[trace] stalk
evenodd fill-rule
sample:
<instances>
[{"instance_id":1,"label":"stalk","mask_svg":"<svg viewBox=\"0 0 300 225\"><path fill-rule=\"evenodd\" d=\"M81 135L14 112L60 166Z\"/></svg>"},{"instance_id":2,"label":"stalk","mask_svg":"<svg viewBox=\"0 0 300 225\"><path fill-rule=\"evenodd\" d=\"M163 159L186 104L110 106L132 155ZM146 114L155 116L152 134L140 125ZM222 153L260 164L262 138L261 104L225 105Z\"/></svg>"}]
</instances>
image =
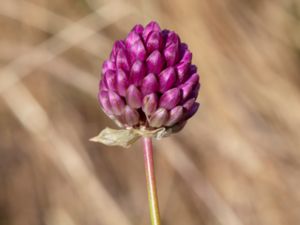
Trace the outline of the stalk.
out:
<instances>
[{"instance_id":1,"label":"stalk","mask_svg":"<svg viewBox=\"0 0 300 225\"><path fill-rule=\"evenodd\" d=\"M157 193L156 182L154 170L153 151L152 143L152 139L149 137L145 137L143 138L144 148L144 158L146 177L148 194L148 198L150 214L151 224L154 225L160 225L160 218L158 202Z\"/></svg>"}]
</instances>

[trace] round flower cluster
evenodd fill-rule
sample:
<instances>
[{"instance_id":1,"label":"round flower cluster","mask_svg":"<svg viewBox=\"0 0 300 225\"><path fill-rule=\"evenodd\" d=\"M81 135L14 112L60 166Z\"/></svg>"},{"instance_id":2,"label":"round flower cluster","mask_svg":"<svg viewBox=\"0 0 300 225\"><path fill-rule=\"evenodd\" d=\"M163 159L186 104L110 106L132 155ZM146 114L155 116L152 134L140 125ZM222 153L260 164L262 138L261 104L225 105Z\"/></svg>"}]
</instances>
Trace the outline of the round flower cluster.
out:
<instances>
[{"instance_id":1,"label":"round flower cluster","mask_svg":"<svg viewBox=\"0 0 300 225\"><path fill-rule=\"evenodd\" d=\"M199 105L196 101L200 87L199 76L197 73L197 67L191 63L192 59L192 54L188 48L187 44L183 43L175 32L167 30L161 30L160 26L155 22L151 22L144 27L141 25L136 25L127 36L125 40L120 40L115 42L109 58L103 63L102 72L102 78L99 84L99 100L103 110L108 116L116 121L120 125L127 128L134 128L138 129L142 127L147 130L151 130L162 127L171 128L175 131L180 129L185 125L186 121L194 115L198 109Z\"/></svg>"}]
</instances>

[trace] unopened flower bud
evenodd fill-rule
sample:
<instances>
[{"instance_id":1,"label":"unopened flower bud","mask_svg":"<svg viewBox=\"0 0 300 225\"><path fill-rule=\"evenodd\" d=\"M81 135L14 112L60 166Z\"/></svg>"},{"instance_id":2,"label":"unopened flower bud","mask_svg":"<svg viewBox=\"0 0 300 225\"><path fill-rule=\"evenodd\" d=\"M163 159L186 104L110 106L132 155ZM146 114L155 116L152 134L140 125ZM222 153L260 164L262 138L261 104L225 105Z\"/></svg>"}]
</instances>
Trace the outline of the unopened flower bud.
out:
<instances>
[{"instance_id":1,"label":"unopened flower bud","mask_svg":"<svg viewBox=\"0 0 300 225\"><path fill-rule=\"evenodd\" d=\"M172 88L176 81L176 73L173 67L170 67L162 71L159 75L159 80L160 92L162 92L162 93Z\"/></svg>"},{"instance_id":2,"label":"unopened flower bud","mask_svg":"<svg viewBox=\"0 0 300 225\"><path fill-rule=\"evenodd\" d=\"M178 35L175 32L171 31L169 32L168 33L166 39L166 48L170 46L171 45L177 45L179 48L180 43L180 39Z\"/></svg>"},{"instance_id":3,"label":"unopened flower bud","mask_svg":"<svg viewBox=\"0 0 300 225\"><path fill-rule=\"evenodd\" d=\"M190 63L192 59L192 54L188 48L186 44L182 43L179 48L180 56L180 61L181 63L185 62L189 62Z\"/></svg>"},{"instance_id":4,"label":"unopened flower bud","mask_svg":"<svg viewBox=\"0 0 300 225\"><path fill-rule=\"evenodd\" d=\"M179 88L174 88L172 89L171 89L166 92L161 96L159 104L159 107L161 107L169 110L173 108L180 102L181 98L181 92Z\"/></svg>"},{"instance_id":5,"label":"unopened flower bud","mask_svg":"<svg viewBox=\"0 0 300 225\"><path fill-rule=\"evenodd\" d=\"M184 115L184 110L182 106L176 106L176 107L171 110L170 110L169 114L169 118L167 122L163 125L168 126L172 126L179 122L183 117Z\"/></svg>"},{"instance_id":6,"label":"unopened flower bud","mask_svg":"<svg viewBox=\"0 0 300 225\"><path fill-rule=\"evenodd\" d=\"M165 48L163 53L166 61L167 66L171 66L175 65L175 64L178 59L178 46L177 44L173 44L171 45L166 48Z\"/></svg>"},{"instance_id":7,"label":"unopened flower bud","mask_svg":"<svg viewBox=\"0 0 300 225\"><path fill-rule=\"evenodd\" d=\"M125 51L126 50L120 49L117 54L116 59L116 67L124 70L125 71L129 71L130 67L127 54Z\"/></svg>"},{"instance_id":8,"label":"unopened flower bud","mask_svg":"<svg viewBox=\"0 0 300 225\"><path fill-rule=\"evenodd\" d=\"M117 74L117 78L116 76L117 82L117 87L118 93L122 96L126 96L126 91L130 83L129 82L128 76L127 75L122 69L118 69Z\"/></svg>"},{"instance_id":9,"label":"unopened flower bud","mask_svg":"<svg viewBox=\"0 0 300 225\"><path fill-rule=\"evenodd\" d=\"M146 61L148 72L149 73L159 74L161 71L163 67L164 62L160 52L158 50L154 50L149 56Z\"/></svg>"},{"instance_id":10,"label":"unopened flower bud","mask_svg":"<svg viewBox=\"0 0 300 225\"><path fill-rule=\"evenodd\" d=\"M152 114L156 111L158 104L158 98L156 94L154 93L147 95L143 98L143 105L142 109L143 111L147 116Z\"/></svg>"},{"instance_id":11,"label":"unopened flower bud","mask_svg":"<svg viewBox=\"0 0 300 225\"><path fill-rule=\"evenodd\" d=\"M141 40L140 35L135 31L131 31L128 35L125 41L126 47L129 48L136 42L140 40Z\"/></svg>"},{"instance_id":12,"label":"unopened flower bud","mask_svg":"<svg viewBox=\"0 0 300 225\"><path fill-rule=\"evenodd\" d=\"M108 91L108 96L112 111L115 115L121 115L123 113L125 104L124 103L124 102L119 95L112 91Z\"/></svg>"},{"instance_id":13,"label":"unopened flower bud","mask_svg":"<svg viewBox=\"0 0 300 225\"><path fill-rule=\"evenodd\" d=\"M110 55L110 61L114 63L116 63L116 61L117 55L120 50L124 50L122 51L126 50L126 46L124 41L120 40L118 42L117 40L114 44L112 51Z\"/></svg>"},{"instance_id":14,"label":"unopened flower bud","mask_svg":"<svg viewBox=\"0 0 300 225\"><path fill-rule=\"evenodd\" d=\"M155 32L155 31L151 33L150 33L147 39L146 43L146 47L148 52L151 52L155 50L160 50L162 45L162 37L160 32Z\"/></svg>"},{"instance_id":15,"label":"unopened flower bud","mask_svg":"<svg viewBox=\"0 0 300 225\"><path fill-rule=\"evenodd\" d=\"M140 108L142 105L142 95L141 93L137 87L133 85L129 85L131 86L127 89L127 92L126 99L129 106L135 109Z\"/></svg>"},{"instance_id":16,"label":"unopened flower bud","mask_svg":"<svg viewBox=\"0 0 300 225\"><path fill-rule=\"evenodd\" d=\"M195 96L191 96L194 91L196 90L196 93L198 93L200 85L199 87L199 75L195 73L181 86L182 93L182 97L183 101L184 101L189 98L193 97L197 97Z\"/></svg>"},{"instance_id":17,"label":"unopened flower bud","mask_svg":"<svg viewBox=\"0 0 300 225\"><path fill-rule=\"evenodd\" d=\"M107 91L100 91L98 95L98 98L102 107L102 108L105 112L105 113L109 115L113 115L112 108L109 100L108 93Z\"/></svg>"},{"instance_id":18,"label":"unopened flower bud","mask_svg":"<svg viewBox=\"0 0 300 225\"><path fill-rule=\"evenodd\" d=\"M168 112L167 110L163 108L159 108L158 110L154 112L152 116L150 117L149 122L150 126L157 128L163 126L163 124L168 120L169 114L168 116Z\"/></svg>"},{"instance_id":19,"label":"unopened flower bud","mask_svg":"<svg viewBox=\"0 0 300 225\"><path fill-rule=\"evenodd\" d=\"M137 86L141 85L141 83L146 73L146 69L144 63L141 61L138 60L134 62L131 68L130 77L132 83Z\"/></svg>"},{"instance_id":20,"label":"unopened flower bud","mask_svg":"<svg viewBox=\"0 0 300 225\"><path fill-rule=\"evenodd\" d=\"M131 127L138 124L139 122L139 114L136 110L131 108L131 107L127 105L126 107L125 105L124 115L125 119L125 123L129 126Z\"/></svg>"},{"instance_id":21,"label":"unopened flower bud","mask_svg":"<svg viewBox=\"0 0 300 225\"><path fill-rule=\"evenodd\" d=\"M161 30L159 25L155 22L150 22L145 28L143 32L143 38L145 41L149 38L148 37L151 33L152 32L160 32Z\"/></svg>"},{"instance_id":22,"label":"unopened flower bud","mask_svg":"<svg viewBox=\"0 0 300 225\"><path fill-rule=\"evenodd\" d=\"M194 98L192 98L188 100L183 104L183 106L186 111L190 111L190 110L195 102L196 99Z\"/></svg>"},{"instance_id":23,"label":"unopened flower bud","mask_svg":"<svg viewBox=\"0 0 300 225\"><path fill-rule=\"evenodd\" d=\"M158 81L156 77L153 73L148 74L143 80L142 83L141 88L143 95L147 95L148 94L157 92L159 89L159 85Z\"/></svg>"},{"instance_id":24,"label":"unopened flower bud","mask_svg":"<svg viewBox=\"0 0 300 225\"><path fill-rule=\"evenodd\" d=\"M116 75L115 71L109 70L104 74L104 82L109 90L117 91L117 86Z\"/></svg>"},{"instance_id":25,"label":"unopened flower bud","mask_svg":"<svg viewBox=\"0 0 300 225\"><path fill-rule=\"evenodd\" d=\"M197 111L200 105L198 102L195 102L187 113L185 118L186 120L193 116Z\"/></svg>"},{"instance_id":26,"label":"unopened flower bud","mask_svg":"<svg viewBox=\"0 0 300 225\"><path fill-rule=\"evenodd\" d=\"M104 74L107 72L105 71L112 70L116 70L116 66L114 62L113 64L113 62L109 60L105 60L102 67L102 74Z\"/></svg>"},{"instance_id":27,"label":"unopened flower bud","mask_svg":"<svg viewBox=\"0 0 300 225\"><path fill-rule=\"evenodd\" d=\"M142 41L140 40L137 41L133 44L130 46L129 51L131 61L133 62L137 60L141 60L141 61L145 60L145 59L147 56L145 47Z\"/></svg>"},{"instance_id":28,"label":"unopened flower bud","mask_svg":"<svg viewBox=\"0 0 300 225\"><path fill-rule=\"evenodd\" d=\"M187 73L188 71L190 66L190 62L182 62L176 66L176 68L179 80L184 80L185 77L186 79Z\"/></svg>"},{"instance_id":29,"label":"unopened flower bud","mask_svg":"<svg viewBox=\"0 0 300 225\"><path fill-rule=\"evenodd\" d=\"M134 26L132 30L133 31L134 31L141 36L143 34L144 28L141 24L138 24Z\"/></svg>"}]
</instances>

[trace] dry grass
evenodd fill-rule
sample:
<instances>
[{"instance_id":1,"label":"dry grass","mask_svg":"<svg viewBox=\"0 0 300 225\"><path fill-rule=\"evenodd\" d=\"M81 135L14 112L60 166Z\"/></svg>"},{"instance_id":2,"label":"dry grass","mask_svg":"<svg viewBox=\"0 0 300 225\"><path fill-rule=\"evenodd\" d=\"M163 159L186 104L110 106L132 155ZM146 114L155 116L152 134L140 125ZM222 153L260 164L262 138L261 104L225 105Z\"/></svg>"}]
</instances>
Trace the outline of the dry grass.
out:
<instances>
[{"instance_id":1,"label":"dry grass","mask_svg":"<svg viewBox=\"0 0 300 225\"><path fill-rule=\"evenodd\" d=\"M191 0L187 1L175 0L154 1L146 0L111 1L83 0L3 0L0 9L0 129L0 225L107 225L120 225L149 224L146 192L143 169L142 152L138 143L130 151L90 143L88 139L105 127L113 125L100 110L96 98L101 63L109 53L113 40L122 38L135 23L145 23L152 19L158 20L163 26L177 31L194 52L194 60L200 69L202 86L200 97L202 108L182 133L156 143L156 168L158 177L159 195L163 224L219 225L298 225L300 221L300 87L300 18L300 2L296 0L225 0Z\"/></svg>"}]
</instances>

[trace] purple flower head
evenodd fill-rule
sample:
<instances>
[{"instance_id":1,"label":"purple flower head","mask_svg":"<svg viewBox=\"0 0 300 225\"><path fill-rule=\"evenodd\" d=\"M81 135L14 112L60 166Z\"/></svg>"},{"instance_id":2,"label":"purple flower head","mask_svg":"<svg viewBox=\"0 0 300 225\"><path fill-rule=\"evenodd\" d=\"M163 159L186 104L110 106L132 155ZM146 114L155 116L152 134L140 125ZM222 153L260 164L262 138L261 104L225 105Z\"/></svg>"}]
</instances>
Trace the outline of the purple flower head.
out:
<instances>
[{"instance_id":1,"label":"purple flower head","mask_svg":"<svg viewBox=\"0 0 300 225\"><path fill-rule=\"evenodd\" d=\"M200 88L199 77L196 66L192 64L192 54L187 44L181 42L180 38L175 32L167 30L161 30L160 26L155 22L151 22L144 27L141 25L136 25L129 33L125 39L116 41L114 45L109 58L104 61L102 69L102 77L99 84L99 92L98 96L100 104L103 110L109 117L114 119L124 127L138 129L142 127L151 130L162 127L171 128L175 131L180 130L199 108L199 104L196 100Z\"/></svg>"}]
</instances>

